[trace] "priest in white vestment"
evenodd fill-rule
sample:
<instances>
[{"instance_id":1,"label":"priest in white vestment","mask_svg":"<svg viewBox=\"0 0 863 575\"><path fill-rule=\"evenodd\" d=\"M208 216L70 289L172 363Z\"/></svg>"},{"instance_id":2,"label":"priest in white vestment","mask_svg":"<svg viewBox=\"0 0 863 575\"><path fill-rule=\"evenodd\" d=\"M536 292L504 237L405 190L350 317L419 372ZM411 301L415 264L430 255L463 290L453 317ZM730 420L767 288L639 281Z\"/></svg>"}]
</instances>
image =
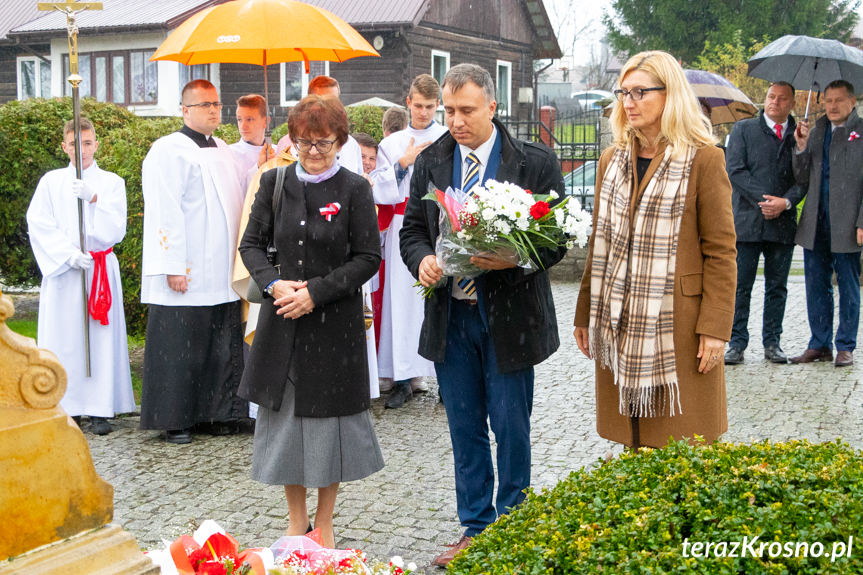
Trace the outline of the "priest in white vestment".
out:
<instances>
[{"instance_id":1,"label":"priest in white vestment","mask_svg":"<svg viewBox=\"0 0 863 575\"><path fill-rule=\"evenodd\" d=\"M81 416L90 416L90 425L84 429L101 436L113 430L107 419L119 413L133 412L136 408L132 390L122 292L118 261L112 250L126 233L126 194L123 178L99 168L94 159L98 144L92 122L81 118L82 180L76 178L73 123L69 120L64 127L63 149L70 158L69 166L46 173L39 182L26 214L31 245L42 275L38 321L38 345L53 352L65 368L67 375L67 390L59 405L81 425ZM81 285L82 270L86 273L88 290L88 314L90 346L90 376L86 376L83 295ZM77 201L84 200L85 247L80 246Z\"/></svg>"},{"instance_id":2,"label":"priest in white vestment","mask_svg":"<svg viewBox=\"0 0 863 575\"><path fill-rule=\"evenodd\" d=\"M436 140L448 130L433 119L439 103L440 86L429 74L422 74L413 80L406 102L411 117L407 129L391 134L379 143L376 168L371 174L375 204L391 207L393 214L388 226L383 222L379 222L385 236L383 240L383 265L380 340L378 344L378 373L381 378L390 378L394 380L392 391L385 407L398 408L411 398L414 391L428 390L421 378L435 376L434 364L418 354L420 332L424 317L424 303L413 278L400 256L399 235L410 190L410 183L415 159L424 148Z\"/></svg>"},{"instance_id":3,"label":"priest in white vestment","mask_svg":"<svg viewBox=\"0 0 863 575\"><path fill-rule=\"evenodd\" d=\"M241 323L239 298L230 287L243 194L229 146L211 134L220 123L221 104L215 87L206 80L193 80L182 90L184 128L154 142L143 163L144 229L141 301L149 305L141 415L141 428L165 430L168 443L189 443L195 430L219 435L237 431L236 421L248 414L248 404L236 396L243 368Z\"/></svg>"}]
</instances>

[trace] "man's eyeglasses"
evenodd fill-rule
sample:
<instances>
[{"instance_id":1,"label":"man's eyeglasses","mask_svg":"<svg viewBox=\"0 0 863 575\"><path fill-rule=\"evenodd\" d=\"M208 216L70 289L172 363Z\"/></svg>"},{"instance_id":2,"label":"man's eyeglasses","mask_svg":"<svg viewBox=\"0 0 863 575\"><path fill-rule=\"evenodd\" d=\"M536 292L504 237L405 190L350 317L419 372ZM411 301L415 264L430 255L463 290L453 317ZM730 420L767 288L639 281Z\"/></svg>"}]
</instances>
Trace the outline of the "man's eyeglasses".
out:
<instances>
[{"instance_id":1,"label":"man's eyeglasses","mask_svg":"<svg viewBox=\"0 0 863 575\"><path fill-rule=\"evenodd\" d=\"M620 102L624 102L628 95L634 101L641 101L645 93L653 91L661 91L667 88L663 86L657 86L659 87L641 88L633 88L632 90L618 89L614 90L613 93Z\"/></svg>"},{"instance_id":2,"label":"man's eyeglasses","mask_svg":"<svg viewBox=\"0 0 863 575\"><path fill-rule=\"evenodd\" d=\"M320 154L325 154L329 152L336 140L318 140L314 142L303 139L295 139L295 143L299 151L308 152L314 146Z\"/></svg>"},{"instance_id":3,"label":"man's eyeglasses","mask_svg":"<svg viewBox=\"0 0 863 575\"><path fill-rule=\"evenodd\" d=\"M193 108L198 107L202 108L206 110L213 109L220 110L223 106L222 102L201 102L203 103L191 104L184 104L184 107Z\"/></svg>"}]
</instances>

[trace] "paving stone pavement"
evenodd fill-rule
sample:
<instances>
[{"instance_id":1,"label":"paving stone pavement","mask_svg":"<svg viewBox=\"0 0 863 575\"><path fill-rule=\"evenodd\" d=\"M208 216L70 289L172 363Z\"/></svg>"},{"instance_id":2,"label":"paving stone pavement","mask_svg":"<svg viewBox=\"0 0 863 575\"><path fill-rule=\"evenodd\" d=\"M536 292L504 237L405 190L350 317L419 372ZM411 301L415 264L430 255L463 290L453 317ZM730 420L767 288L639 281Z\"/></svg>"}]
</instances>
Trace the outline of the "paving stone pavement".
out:
<instances>
[{"instance_id":1,"label":"paving stone pavement","mask_svg":"<svg viewBox=\"0 0 863 575\"><path fill-rule=\"evenodd\" d=\"M145 550L191 530L205 518L216 519L245 546L271 544L285 531L287 508L282 488L261 485L249 479L252 445L250 434L225 437L197 436L191 445L166 445L155 432L138 430L137 416L116 419L117 431L101 438L86 433L98 473L115 487L115 521L130 531ZM382 400L373 401L373 418L387 467L365 480L341 485L335 521L337 546L361 548L377 561L397 553L421 566L421 572L436 573L428 564L445 543L456 541L461 534L456 515L451 450L443 407L438 402L434 384L429 392L411 401L401 410L384 410ZM750 345L745 364L727 368L729 430L722 439L735 442L805 438L819 443L841 437L858 449L863 449L863 391L860 386L863 358L853 367L835 369L831 364L777 365L764 361L759 337L764 283L759 277L753 293ZM562 344L559 351L536 369L535 401L532 422L534 487L550 487L573 470L592 465L608 453L620 453L620 447L598 437L594 424L593 363L582 356L574 343L571 325L578 288L574 283L554 283L553 288ZM803 351L808 339L803 276L790 276L783 348L791 355ZM314 496L310 492L310 512L314 511Z\"/></svg>"}]
</instances>

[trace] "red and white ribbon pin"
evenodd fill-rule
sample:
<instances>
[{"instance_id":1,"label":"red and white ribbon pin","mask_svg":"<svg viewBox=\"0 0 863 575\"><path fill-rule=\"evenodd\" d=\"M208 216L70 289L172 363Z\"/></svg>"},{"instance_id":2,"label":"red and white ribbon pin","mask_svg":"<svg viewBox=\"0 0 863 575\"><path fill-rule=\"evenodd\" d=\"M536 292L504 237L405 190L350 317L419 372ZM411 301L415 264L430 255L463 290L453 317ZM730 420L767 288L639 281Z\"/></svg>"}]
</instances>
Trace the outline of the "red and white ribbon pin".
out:
<instances>
[{"instance_id":1,"label":"red and white ribbon pin","mask_svg":"<svg viewBox=\"0 0 863 575\"><path fill-rule=\"evenodd\" d=\"M339 212L340 208L340 203L329 203L324 207L320 208L321 215L325 217L326 221L332 221L333 216L334 216Z\"/></svg>"}]
</instances>

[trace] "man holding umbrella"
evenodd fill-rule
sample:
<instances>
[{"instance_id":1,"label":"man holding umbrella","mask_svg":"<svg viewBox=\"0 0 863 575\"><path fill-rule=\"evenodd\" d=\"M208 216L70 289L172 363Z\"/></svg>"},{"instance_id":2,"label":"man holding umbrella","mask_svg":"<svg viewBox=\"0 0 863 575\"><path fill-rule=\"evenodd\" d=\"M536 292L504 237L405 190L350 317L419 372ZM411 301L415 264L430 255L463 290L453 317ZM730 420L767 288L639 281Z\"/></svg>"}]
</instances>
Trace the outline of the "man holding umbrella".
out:
<instances>
[{"instance_id":1,"label":"man holding umbrella","mask_svg":"<svg viewBox=\"0 0 863 575\"><path fill-rule=\"evenodd\" d=\"M733 208L737 238L737 284L734 321L729 348L725 356L725 365L741 364L749 341L748 324L751 294L760 256L764 255L765 294L762 339L765 358L775 363L787 363L787 357L779 345L787 295L786 285L791 263L796 229L796 211L792 209L803 197L804 191L795 185L792 163L795 123L790 113L794 105L794 88L786 82L778 82L769 87L762 113L758 117L740 121L733 128L727 148L726 166L733 190Z\"/></svg>"},{"instance_id":2,"label":"man holding umbrella","mask_svg":"<svg viewBox=\"0 0 863 575\"><path fill-rule=\"evenodd\" d=\"M800 356L791 359L792 363L804 363L833 360L833 302L832 273L836 271L839 290L839 324L835 336L836 352L835 367L852 365L859 321L861 264L860 253L863 242L863 168L863 122L855 110L856 101L853 85L845 80L836 80L828 84L824 92L825 115L817 121L811 132L808 122L801 121L795 134L797 147L793 159L793 168L798 184L808 187L808 196L802 212L795 242L803 247L808 317L811 335L808 347Z\"/></svg>"}]
</instances>

